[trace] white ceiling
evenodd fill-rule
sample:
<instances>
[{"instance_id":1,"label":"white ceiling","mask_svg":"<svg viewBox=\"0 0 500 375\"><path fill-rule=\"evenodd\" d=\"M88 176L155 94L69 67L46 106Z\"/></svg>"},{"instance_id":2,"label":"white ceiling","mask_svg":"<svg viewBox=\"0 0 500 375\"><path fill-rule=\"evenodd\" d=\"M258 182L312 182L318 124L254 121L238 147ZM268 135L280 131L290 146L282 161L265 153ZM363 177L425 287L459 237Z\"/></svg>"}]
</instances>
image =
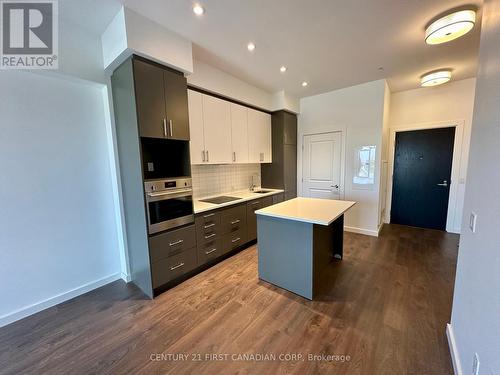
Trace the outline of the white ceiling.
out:
<instances>
[{"instance_id":1,"label":"white ceiling","mask_svg":"<svg viewBox=\"0 0 500 375\"><path fill-rule=\"evenodd\" d=\"M226 0L199 0L207 12L200 18L192 13L192 0L62 0L60 15L74 14L82 25L100 33L122 3L139 13L192 40L195 58L215 66L254 85L272 92L284 90L299 97L307 96L386 77L393 92L419 87L419 77L425 72L440 68L452 68L454 80L473 77L476 73L480 21L470 34L446 44L433 46L425 45L424 32L426 24L437 15L465 4L482 5L482 0L463 1L453 0ZM258 46L252 54L245 47L250 40ZM279 72L280 65L286 65L289 69L284 75ZM303 80L310 82L306 88L300 87Z\"/></svg>"}]
</instances>

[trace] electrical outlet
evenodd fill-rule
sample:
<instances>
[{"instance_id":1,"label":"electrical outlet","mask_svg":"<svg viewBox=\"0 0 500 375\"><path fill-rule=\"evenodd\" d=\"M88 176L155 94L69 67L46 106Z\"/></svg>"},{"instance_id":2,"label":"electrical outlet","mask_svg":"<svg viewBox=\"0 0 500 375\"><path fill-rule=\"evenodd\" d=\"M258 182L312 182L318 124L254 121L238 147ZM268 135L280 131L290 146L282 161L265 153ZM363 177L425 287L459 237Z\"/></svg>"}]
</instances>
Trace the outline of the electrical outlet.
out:
<instances>
[{"instance_id":1,"label":"electrical outlet","mask_svg":"<svg viewBox=\"0 0 500 375\"><path fill-rule=\"evenodd\" d=\"M473 362L473 366L472 371L473 375L479 375L479 369L480 363L478 353L475 353L474 356Z\"/></svg>"},{"instance_id":2,"label":"electrical outlet","mask_svg":"<svg viewBox=\"0 0 500 375\"><path fill-rule=\"evenodd\" d=\"M469 223L469 227L472 232L472 233L476 233L476 227L477 217L476 213L472 212L471 211Z\"/></svg>"}]
</instances>

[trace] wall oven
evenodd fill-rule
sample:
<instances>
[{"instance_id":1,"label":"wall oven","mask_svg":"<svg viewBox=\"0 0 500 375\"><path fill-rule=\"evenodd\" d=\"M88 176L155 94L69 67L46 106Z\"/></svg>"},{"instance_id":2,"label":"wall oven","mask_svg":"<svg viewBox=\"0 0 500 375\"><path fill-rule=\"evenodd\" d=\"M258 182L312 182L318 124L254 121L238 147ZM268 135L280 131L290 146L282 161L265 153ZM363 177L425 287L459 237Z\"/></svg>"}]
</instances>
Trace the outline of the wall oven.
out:
<instances>
[{"instance_id":1,"label":"wall oven","mask_svg":"<svg viewBox=\"0 0 500 375\"><path fill-rule=\"evenodd\" d=\"M177 227L182 225L194 222L192 190L192 183L191 178L183 177L184 178L166 179L150 181L145 182L145 189L147 210L148 226L148 232L151 234Z\"/></svg>"}]
</instances>

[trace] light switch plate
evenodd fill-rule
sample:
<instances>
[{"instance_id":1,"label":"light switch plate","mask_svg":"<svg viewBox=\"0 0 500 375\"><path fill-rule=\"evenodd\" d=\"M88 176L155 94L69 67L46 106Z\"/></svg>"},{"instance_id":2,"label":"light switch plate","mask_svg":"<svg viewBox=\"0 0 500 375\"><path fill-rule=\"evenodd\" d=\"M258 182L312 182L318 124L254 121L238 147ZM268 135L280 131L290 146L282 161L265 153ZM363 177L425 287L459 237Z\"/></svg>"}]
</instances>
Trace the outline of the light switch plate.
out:
<instances>
[{"instance_id":1,"label":"light switch plate","mask_svg":"<svg viewBox=\"0 0 500 375\"><path fill-rule=\"evenodd\" d=\"M469 227L472 232L472 233L476 233L476 227L477 217L476 213L472 212L471 212L470 216Z\"/></svg>"}]
</instances>

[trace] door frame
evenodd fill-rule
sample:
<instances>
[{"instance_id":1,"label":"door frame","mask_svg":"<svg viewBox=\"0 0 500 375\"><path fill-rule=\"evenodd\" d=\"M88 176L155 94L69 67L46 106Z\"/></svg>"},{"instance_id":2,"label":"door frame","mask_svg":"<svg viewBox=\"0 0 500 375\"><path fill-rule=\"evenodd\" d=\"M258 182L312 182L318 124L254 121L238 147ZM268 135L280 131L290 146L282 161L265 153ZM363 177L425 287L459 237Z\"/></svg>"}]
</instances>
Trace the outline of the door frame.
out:
<instances>
[{"instance_id":1,"label":"door frame","mask_svg":"<svg viewBox=\"0 0 500 375\"><path fill-rule=\"evenodd\" d=\"M298 148L299 154L297 159L300 164L298 167L298 171L300 171L300 178L298 178L298 192L299 196L303 197L303 187L304 165L303 161L304 155L304 141L306 136L310 136L327 134L334 133L340 133L341 139L341 149L340 156L341 154L340 167L340 188L339 196L341 200L345 200L345 162L346 140L346 128L342 128L334 130L302 133L300 139L300 148Z\"/></svg>"},{"instance_id":2,"label":"door frame","mask_svg":"<svg viewBox=\"0 0 500 375\"><path fill-rule=\"evenodd\" d=\"M455 134L453 150L453 154L451 178L446 225L446 231L453 233L460 233L460 229L461 217L457 219L458 207L458 186L460 183L460 167L462 162L461 158L462 154L463 140L465 120L454 120L452 121L442 121L438 122L403 125L394 126L389 129L389 160L387 182L387 190L386 203L385 222L390 224L390 214L392 206L392 196L395 152L395 143L396 133L400 132L424 130L455 127ZM458 221L459 225L457 226L453 225Z\"/></svg>"}]
</instances>

